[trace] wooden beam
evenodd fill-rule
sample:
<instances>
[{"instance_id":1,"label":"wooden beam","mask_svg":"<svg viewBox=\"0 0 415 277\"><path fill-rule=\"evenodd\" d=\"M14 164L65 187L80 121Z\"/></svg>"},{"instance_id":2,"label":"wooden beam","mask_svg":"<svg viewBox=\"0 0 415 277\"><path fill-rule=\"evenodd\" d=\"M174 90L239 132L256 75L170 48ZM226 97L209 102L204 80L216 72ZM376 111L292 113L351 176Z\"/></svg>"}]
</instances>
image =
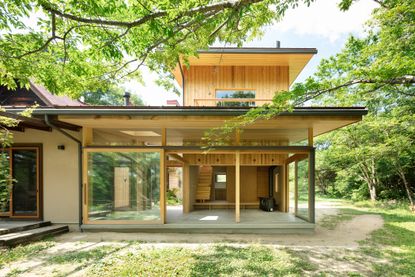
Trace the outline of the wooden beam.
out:
<instances>
[{"instance_id":1,"label":"wooden beam","mask_svg":"<svg viewBox=\"0 0 415 277\"><path fill-rule=\"evenodd\" d=\"M183 163L187 163L187 161L181 156L175 153L167 153L168 156L175 160L179 161Z\"/></svg>"},{"instance_id":2,"label":"wooden beam","mask_svg":"<svg viewBox=\"0 0 415 277\"><path fill-rule=\"evenodd\" d=\"M174 160L167 160L166 163L166 167L183 167L184 164L182 162Z\"/></svg>"},{"instance_id":3,"label":"wooden beam","mask_svg":"<svg viewBox=\"0 0 415 277\"><path fill-rule=\"evenodd\" d=\"M10 131L12 131L25 132L25 128L21 126L10 127L2 125L1 123L0 126L1 127L2 127Z\"/></svg>"},{"instance_id":4,"label":"wooden beam","mask_svg":"<svg viewBox=\"0 0 415 277\"><path fill-rule=\"evenodd\" d=\"M18 121L18 127L35 129L45 131L52 131L52 130L43 120L36 118L28 117L13 113L8 112L0 111L0 117L4 117Z\"/></svg>"},{"instance_id":5,"label":"wooden beam","mask_svg":"<svg viewBox=\"0 0 415 277\"><path fill-rule=\"evenodd\" d=\"M240 222L240 155L239 151L235 153L235 222L238 223Z\"/></svg>"},{"instance_id":6,"label":"wooden beam","mask_svg":"<svg viewBox=\"0 0 415 277\"><path fill-rule=\"evenodd\" d=\"M311 146L312 148L313 144L313 136L314 138L313 133L313 128L308 128L308 146Z\"/></svg>"},{"instance_id":7,"label":"wooden beam","mask_svg":"<svg viewBox=\"0 0 415 277\"><path fill-rule=\"evenodd\" d=\"M290 163L296 161L302 160L307 158L308 156L308 154L295 154L285 160L285 163L289 164Z\"/></svg>"},{"instance_id":8,"label":"wooden beam","mask_svg":"<svg viewBox=\"0 0 415 277\"><path fill-rule=\"evenodd\" d=\"M50 119L51 124L59 128L64 129L70 130L73 131L77 131L77 132L81 130L82 128L81 126L65 122L57 120L52 119L51 121Z\"/></svg>"}]
</instances>

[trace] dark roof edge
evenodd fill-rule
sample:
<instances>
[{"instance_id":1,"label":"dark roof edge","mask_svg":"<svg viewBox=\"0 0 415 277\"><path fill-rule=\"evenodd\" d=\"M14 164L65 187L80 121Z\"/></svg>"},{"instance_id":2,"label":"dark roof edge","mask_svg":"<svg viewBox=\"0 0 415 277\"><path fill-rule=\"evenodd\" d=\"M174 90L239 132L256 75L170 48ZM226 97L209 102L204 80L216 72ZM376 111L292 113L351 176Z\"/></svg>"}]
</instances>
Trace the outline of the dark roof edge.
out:
<instances>
[{"instance_id":1,"label":"dark roof edge","mask_svg":"<svg viewBox=\"0 0 415 277\"><path fill-rule=\"evenodd\" d=\"M315 48L263 48L259 47L255 48L256 47L249 48L219 47L213 47L203 50L198 50L198 53L216 53L223 54L221 53L231 54L238 54L242 53L253 54L309 54L317 54L317 49Z\"/></svg>"},{"instance_id":2,"label":"dark roof edge","mask_svg":"<svg viewBox=\"0 0 415 277\"><path fill-rule=\"evenodd\" d=\"M171 108L131 108L127 107L114 109L115 108L101 108L97 107L93 108L62 108L36 108L33 113L35 115L86 115L125 115L136 116L147 115L170 116L193 115L204 116L236 116L245 114L249 109L228 108L224 109L206 108L188 108L179 107ZM311 115L318 116L342 116L365 115L369 112L366 108L362 107L331 108L302 107L300 108L296 108L291 112L281 112L280 115L311 116ZM24 108L5 108L9 112L19 112L24 110Z\"/></svg>"}]
</instances>

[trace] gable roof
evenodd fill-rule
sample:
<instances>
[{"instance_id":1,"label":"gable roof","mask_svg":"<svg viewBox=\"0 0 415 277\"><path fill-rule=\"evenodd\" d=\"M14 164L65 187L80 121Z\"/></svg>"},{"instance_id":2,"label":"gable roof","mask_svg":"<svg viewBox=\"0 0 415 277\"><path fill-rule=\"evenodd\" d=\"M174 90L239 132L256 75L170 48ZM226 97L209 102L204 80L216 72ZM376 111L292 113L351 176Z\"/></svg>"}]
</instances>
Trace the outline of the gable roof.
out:
<instances>
[{"instance_id":1,"label":"gable roof","mask_svg":"<svg viewBox=\"0 0 415 277\"><path fill-rule=\"evenodd\" d=\"M60 96L50 93L47 89L42 86L30 81L30 89L23 88L19 88L15 90L9 90L5 87L0 87L0 106L30 106L36 104L42 107L48 107L71 106L86 106L86 104L80 101L72 99L66 96Z\"/></svg>"}]
</instances>

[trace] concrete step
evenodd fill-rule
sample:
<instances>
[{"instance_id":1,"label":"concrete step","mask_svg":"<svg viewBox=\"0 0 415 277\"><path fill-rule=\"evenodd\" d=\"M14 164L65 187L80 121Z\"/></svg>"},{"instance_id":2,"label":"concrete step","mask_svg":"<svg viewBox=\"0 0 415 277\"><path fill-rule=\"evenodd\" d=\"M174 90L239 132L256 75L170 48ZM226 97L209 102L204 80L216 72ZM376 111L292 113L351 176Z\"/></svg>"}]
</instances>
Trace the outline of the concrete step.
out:
<instances>
[{"instance_id":1,"label":"concrete step","mask_svg":"<svg viewBox=\"0 0 415 277\"><path fill-rule=\"evenodd\" d=\"M35 229L17 232L18 233L11 233L0 236L0 246L15 246L15 245L32 241L41 239L47 236L52 235L56 235L68 232L70 228L66 225L51 225L53 226L40 227Z\"/></svg>"},{"instance_id":2,"label":"concrete step","mask_svg":"<svg viewBox=\"0 0 415 277\"><path fill-rule=\"evenodd\" d=\"M34 222L25 224L25 223L20 224L20 222L16 222L7 224L3 227L4 226L0 224L0 235L1 235L18 232L35 229L37 228L49 226L51 225L51 221L40 221L38 222Z\"/></svg>"}]
</instances>

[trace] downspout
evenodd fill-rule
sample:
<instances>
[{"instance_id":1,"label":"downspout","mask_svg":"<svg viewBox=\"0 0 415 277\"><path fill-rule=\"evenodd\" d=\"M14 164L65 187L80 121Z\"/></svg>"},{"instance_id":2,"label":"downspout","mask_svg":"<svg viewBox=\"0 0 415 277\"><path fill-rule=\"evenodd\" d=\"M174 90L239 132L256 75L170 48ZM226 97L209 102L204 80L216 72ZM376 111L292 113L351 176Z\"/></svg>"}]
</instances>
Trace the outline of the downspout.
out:
<instances>
[{"instance_id":1,"label":"downspout","mask_svg":"<svg viewBox=\"0 0 415 277\"><path fill-rule=\"evenodd\" d=\"M78 139L67 132L56 126L51 123L47 114L45 114L45 121L46 125L47 125L53 129L54 129L70 139L74 141L78 144L78 171L79 177L78 175L79 181L79 222L78 222L80 230L82 231L83 211L82 212L83 206L83 198L82 200L83 194L83 181L82 160L82 142Z\"/></svg>"}]
</instances>

